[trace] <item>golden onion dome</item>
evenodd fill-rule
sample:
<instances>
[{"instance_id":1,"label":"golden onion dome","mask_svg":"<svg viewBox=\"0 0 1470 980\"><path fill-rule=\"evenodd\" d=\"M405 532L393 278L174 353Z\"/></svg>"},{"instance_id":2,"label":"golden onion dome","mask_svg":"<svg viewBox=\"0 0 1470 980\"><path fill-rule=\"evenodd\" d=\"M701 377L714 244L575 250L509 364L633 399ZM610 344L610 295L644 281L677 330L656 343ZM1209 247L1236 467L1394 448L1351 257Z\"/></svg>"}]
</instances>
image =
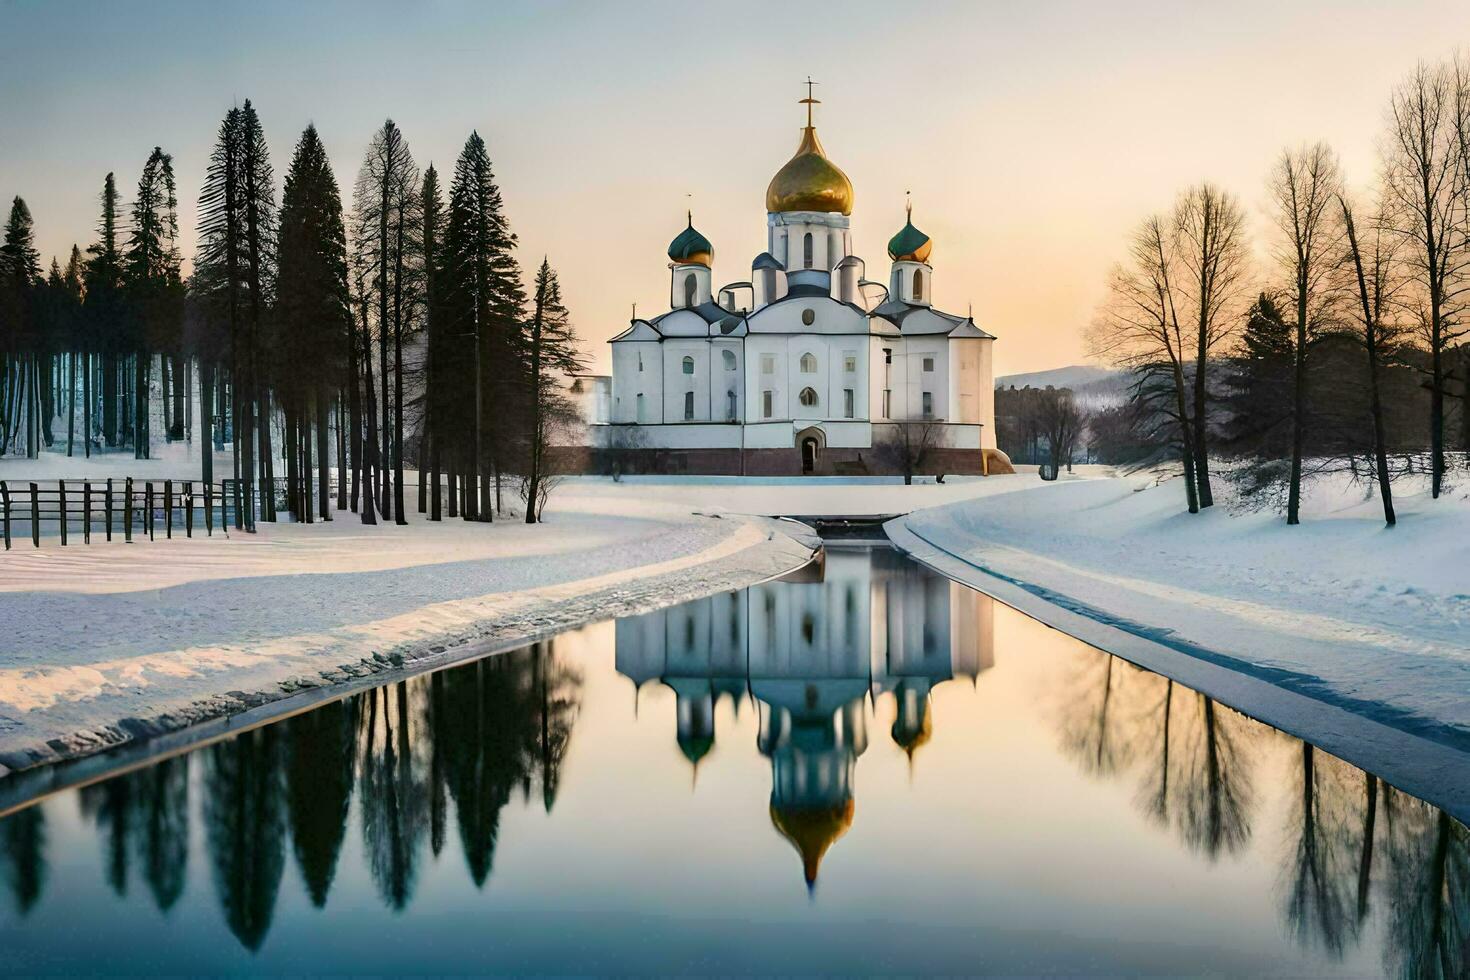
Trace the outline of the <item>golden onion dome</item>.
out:
<instances>
[{"instance_id":1,"label":"golden onion dome","mask_svg":"<svg viewBox=\"0 0 1470 980\"><path fill-rule=\"evenodd\" d=\"M773 177L766 192L766 207L768 212L807 211L851 215L854 193L850 179L827 158L813 126L809 124L804 128L801 142L796 153Z\"/></svg>"},{"instance_id":2,"label":"golden onion dome","mask_svg":"<svg viewBox=\"0 0 1470 980\"><path fill-rule=\"evenodd\" d=\"M833 843L845 834L852 824L854 812L854 800L850 800L830 806L802 807L782 807L773 803L770 807L770 817L776 830L791 843L802 859L804 877L809 887L814 885L823 856Z\"/></svg>"}]
</instances>

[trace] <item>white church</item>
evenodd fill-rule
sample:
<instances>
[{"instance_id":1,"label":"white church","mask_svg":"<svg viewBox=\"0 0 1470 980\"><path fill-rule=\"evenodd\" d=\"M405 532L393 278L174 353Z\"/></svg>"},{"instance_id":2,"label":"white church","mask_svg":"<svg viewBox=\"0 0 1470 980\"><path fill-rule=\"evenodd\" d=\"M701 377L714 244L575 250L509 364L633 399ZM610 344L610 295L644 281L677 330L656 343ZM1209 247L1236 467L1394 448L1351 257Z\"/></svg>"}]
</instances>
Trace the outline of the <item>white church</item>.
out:
<instances>
[{"instance_id":1,"label":"white church","mask_svg":"<svg viewBox=\"0 0 1470 980\"><path fill-rule=\"evenodd\" d=\"M797 152L773 177L766 192L768 250L753 258L748 279L714 288L714 246L690 223L670 243L670 311L638 319L612 340L612 377L582 378L575 384L588 408L591 447L635 458L651 470L724 474L854 474L892 472L892 452L874 451L883 441L930 445L923 473L978 473L1010 470L995 446L991 336L971 319L933 308L933 241L909 220L890 241L887 285L867 278L865 262L854 254L849 227L855 192L848 177L826 155L812 123L813 98L807 93L807 120Z\"/></svg>"}]
</instances>

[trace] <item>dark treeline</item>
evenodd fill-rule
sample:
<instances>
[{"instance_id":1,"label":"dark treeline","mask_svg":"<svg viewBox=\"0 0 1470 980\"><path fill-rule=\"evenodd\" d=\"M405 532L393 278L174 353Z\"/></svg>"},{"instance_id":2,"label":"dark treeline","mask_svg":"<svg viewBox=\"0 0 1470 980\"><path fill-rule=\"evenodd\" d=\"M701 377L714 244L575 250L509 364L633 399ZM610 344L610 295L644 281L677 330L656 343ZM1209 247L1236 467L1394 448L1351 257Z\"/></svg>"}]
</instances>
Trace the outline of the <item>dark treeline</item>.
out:
<instances>
[{"instance_id":1,"label":"dark treeline","mask_svg":"<svg viewBox=\"0 0 1470 980\"><path fill-rule=\"evenodd\" d=\"M276 518L280 507L299 520L331 520L334 511L355 510L365 523L406 520L407 510L487 521L506 508L507 480L527 500L526 519L534 523L554 481L545 450L553 429L571 419L560 381L581 367L555 272L545 260L528 293L485 142L471 132L445 189L433 165L420 173L403 132L389 119L372 135L346 207L325 146L314 125L300 135L279 189L260 118L249 99L223 116L199 196L198 242L190 277L182 277L173 160L159 147L146 159L132 204L125 209L112 173L103 179L95 240L42 272L29 209L19 196L10 207L0 254L0 455L64 450L69 456L127 449L145 459L158 441L199 440L202 479L234 478L240 525ZM218 474L210 450L231 452L232 473ZM417 501L406 500L407 467L419 470Z\"/></svg>"},{"instance_id":2,"label":"dark treeline","mask_svg":"<svg viewBox=\"0 0 1470 980\"><path fill-rule=\"evenodd\" d=\"M422 863L457 845L475 887L484 887L492 871L502 810L515 803L553 809L580 699L581 675L543 643L465 666L385 686L214 745L78 790L83 814L98 830L105 881L119 897L140 886L160 911L167 912L181 900L188 880L192 820L201 820L213 884L230 930L247 949L257 950L267 938L287 863L294 860L309 898L318 908L328 905L355 795L369 874L383 902L398 911L411 904ZM41 899L48 879L45 809L39 804L0 820L0 882L22 915ZM457 825L459 842L448 839Z\"/></svg>"},{"instance_id":3,"label":"dark treeline","mask_svg":"<svg viewBox=\"0 0 1470 980\"><path fill-rule=\"evenodd\" d=\"M1220 468L1244 498L1280 508L1290 525L1299 522L1304 492L1315 475L1344 470L1374 489L1388 525L1394 525L1393 483L1401 474L1422 473L1434 498L1443 494L1452 470L1470 460L1470 351L1465 318L1470 285L1470 65L1463 58L1419 66L1391 94L1378 181L1368 192L1352 194L1334 152L1322 142L1285 150L1272 166L1266 184L1266 207L1272 222L1267 266L1254 268L1244 208L1233 195L1205 182L1180 194L1171 212L1148 217L1132 232L1127 259L1112 272L1109 299L1090 332L1093 352L1132 372L1129 404L1109 409L1089 421L1102 460L1138 464L1177 460L1190 513L1214 503L1214 469Z\"/></svg>"}]
</instances>

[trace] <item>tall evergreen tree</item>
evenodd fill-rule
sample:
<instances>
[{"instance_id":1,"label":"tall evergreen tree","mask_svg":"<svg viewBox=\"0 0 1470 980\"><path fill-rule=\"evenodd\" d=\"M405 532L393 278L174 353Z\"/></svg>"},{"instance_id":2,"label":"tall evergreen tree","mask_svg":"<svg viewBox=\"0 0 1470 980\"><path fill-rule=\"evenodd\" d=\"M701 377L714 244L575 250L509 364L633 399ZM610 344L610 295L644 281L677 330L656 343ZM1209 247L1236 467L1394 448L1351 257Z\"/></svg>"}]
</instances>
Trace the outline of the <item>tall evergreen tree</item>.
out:
<instances>
[{"instance_id":1,"label":"tall evergreen tree","mask_svg":"<svg viewBox=\"0 0 1470 980\"><path fill-rule=\"evenodd\" d=\"M513 250L517 241L504 214L503 203L484 144L478 133L471 133L456 164L439 273L446 334L473 344L473 357L460 359L466 370L456 379L461 410L455 412L458 430L470 438L460 440L458 451L465 482L465 517L490 521L494 507L491 480L499 478L510 428L506 416L513 391L525 391L522 335L525 296Z\"/></svg>"},{"instance_id":2,"label":"tall evergreen tree","mask_svg":"<svg viewBox=\"0 0 1470 980\"><path fill-rule=\"evenodd\" d=\"M393 469L392 479L383 481L379 508L400 523L406 523L403 511L403 369L402 350L405 331L411 331L421 265L421 206L419 196L419 173L400 129L390 118L374 133L357 178L354 203L355 245L363 265L375 271L369 283L376 317L382 408L382 461ZM390 351L393 359L391 399L389 361Z\"/></svg>"},{"instance_id":3,"label":"tall evergreen tree","mask_svg":"<svg viewBox=\"0 0 1470 980\"><path fill-rule=\"evenodd\" d=\"M562 391L560 379L578 372L583 366L568 312L562 300L558 276L544 257L535 282L533 314L530 323L530 417L527 432L525 511L525 523L538 523L550 485L547 461L549 437L554 427L573 413Z\"/></svg>"},{"instance_id":4,"label":"tall evergreen tree","mask_svg":"<svg viewBox=\"0 0 1470 980\"><path fill-rule=\"evenodd\" d=\"M38 453L40 399L37 392L41 378L34 350L38 347L36 335L37 291L42 282L38 253L34 245L33 224L31 213L24 200L18 196L13 199L5 226L3 242L0 246L0 351L4 357L0 406L0 454L4 453L19 435L18 426L24 419L26 454L33 459Z\"/></svg>"},{"instance_id":5,"label":"tall evergreen tree","mask_svg":"<svg viewBox=\"0 0 1470 980\"><path fill-rule=\"evenodd\" d=\"M247 99L241 107L230 109L223 120L200 197L199 248L192 285L203 322L202 345L213 357L229 359L231 433L236 451L236 526L253 527L255 479L261 478L260 511L264 519L274 519L273 495L268 490L271 475L269 365L263 350L275 283L275 217L273 177L263 132L252 104ZM201 371L202 387L209 387L208 371Z\"/></svg>"},{"instance_id":6,"label":"tall evergreen tree","mask_svg":"<svg viewBox=\"0 0 1470 980\"><path fill-rule=\"evenodd\" d=\"M149 390L152 354L157 351L165 357L177 357L180 348L183 316L183 290L178 249L177 197L171 157L156 146L145 164L132 210L132 226L124 256L123 272L133 333L130 341L133 369L135 458L144 459L150 456Z\"/></svg>"},{"instance_id":7,"label":"tall evergreen tree","mask_svg":"<svg viewBox=\"0 0 1470 980\"><path fill-rule=\"evenodd\" d=\"M120 443L119 418L118 352L121 346L119 336L124 310L122 293L123 263L118 237L119 215L119 198L113 172L106 175L100 197L101 211L98 226L98 240L89 248L84 277L86 292L84 315L87 358L96 362L88 367L86 389L95 374L100 380L102 443L110 447ZM84 424L87 454L90 455L92 418L98 407L90 390L84 397L87 407Z\"/></svg>"},{"instance_id":8,"label":"tall evergreen tree","mask_svg":"<svg viewBox=\"0 0 1470 980\"><path fill-rule=\"evenodd\" d=\"M282 403L295 444L286 446L289 459L299 461L300 473L290 492L298 514L311 514L309 461L312 453L310 429L316 427L317 503L322 520L330 520L328 497L329 479L327 445L328 407L345 383L344 354L351 324L350 299L347 282L346 237L339 189L324 147L314 126L308 126L299 140L285 181L280 219L279 271L277 285L274 352Z\"/></svg>"},{"instance_id":9,"label":"tall evergreen tree","mask_svg":"<svg viewBox=\"0 0 1470 980\"><path fill-rule=\"evenodd\" d=\"M442 383L441 366L448 363L449 354L438 308L440 302L437 269L441 258L439 246L442 234L443 204L436 167L431 164L425 172L420 197L422 207L423 299L423 324L427 339L427 361L424 376L425 389L419 460L420 474L427 473L430 499L425 501L425 480L421 475L419 508L422 513L427 507L431 520L440 521L442 513L441 454L440 404L447 389Z\"/></svg>"}]
</instances>

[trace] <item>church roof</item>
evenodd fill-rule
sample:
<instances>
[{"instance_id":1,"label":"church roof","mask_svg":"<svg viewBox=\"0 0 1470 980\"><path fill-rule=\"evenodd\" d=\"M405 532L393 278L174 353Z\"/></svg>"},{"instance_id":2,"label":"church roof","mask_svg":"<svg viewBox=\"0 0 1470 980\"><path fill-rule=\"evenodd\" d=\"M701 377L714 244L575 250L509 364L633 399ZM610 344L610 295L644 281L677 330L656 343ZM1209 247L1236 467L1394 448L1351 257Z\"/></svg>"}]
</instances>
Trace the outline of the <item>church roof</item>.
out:
<instances>
[{"instance_id":1,"label":"church roof","mask_svg":"<svg viewBox=\"0 0 1470 980\"><path fill-rule=\"evenodd\" d=\"M690 213L688 226L675 237L668 247L668 257L676 263L702 265L708 267L712 265L713 257L713 247L709 240L692 226L692 213Z\"/></svg>"},{"instance_id":2,"label":"church roof","mask_svg":"<svg viewBox=\"0 0 1470 980\"><path fill-rule=\"evenodd\" d=\"M872 311L870 315L884 318L898 325L904 335L940 335L973 336L991 339L995 337L977 327L972 319L943 312L927 306L906 303L897 299L890 299Z\"/></svg>"}]
</instances>

